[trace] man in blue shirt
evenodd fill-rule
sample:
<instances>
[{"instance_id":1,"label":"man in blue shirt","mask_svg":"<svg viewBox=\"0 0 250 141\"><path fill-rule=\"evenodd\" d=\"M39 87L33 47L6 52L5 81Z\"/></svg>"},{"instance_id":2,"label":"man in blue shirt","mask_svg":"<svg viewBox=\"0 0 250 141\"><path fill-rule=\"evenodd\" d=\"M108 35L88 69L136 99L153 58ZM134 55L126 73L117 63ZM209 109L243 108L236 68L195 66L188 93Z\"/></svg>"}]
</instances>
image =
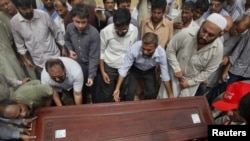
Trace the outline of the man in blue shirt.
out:
<instances>
[{"instance_id":1,"label":"man in blue shirt","mask_svg":"<svg viewBox=\"0 0 250 141\"><path fill-rule=\"evenodd\" d=\"M126 100L127 101L135 100L134 99L135 92L138 80L143 80L144 83L145 81L145 99L156 99L157 95L156 88L156 81L155 68L158 64L159 65L161 70L161 78L168 93L169 97L173 97L172 89L171 88L170 83L170 79L168 69L166 53L164 49L164 48L159 45L158 44L158 36L153 33L149 32L144 34L142 41L139 41L132 45L129 49L126 55L123 63L121 67L118 71L119 71L119 76L114 93L113 92L114 99L117 103L121 98ZM128 91L126 96L120 95L120 88L123 81L128 72L129 68L130 69Z\"/></svg>"}]
</instances>

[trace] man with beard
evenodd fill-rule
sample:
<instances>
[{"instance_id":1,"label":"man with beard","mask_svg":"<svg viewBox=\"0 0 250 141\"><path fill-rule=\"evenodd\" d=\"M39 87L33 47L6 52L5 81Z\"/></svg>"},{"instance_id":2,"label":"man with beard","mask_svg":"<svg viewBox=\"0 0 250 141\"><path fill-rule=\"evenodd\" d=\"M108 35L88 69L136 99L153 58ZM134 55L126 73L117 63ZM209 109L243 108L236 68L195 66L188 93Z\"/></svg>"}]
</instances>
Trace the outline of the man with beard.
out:
<instances>
[{"instance_id":1,"label":"man with beard","mask_svg":"<svg viewBox=\"0 0 250 141\"><path fill-rule=\"evenodd\" d=\"M129 10L130 12L131 4L131 0L116 0L117 7L118 9L121 8L125 8ZM132 17L131 16L131 20L130 23L137 27L139 31L139 24L137 20ZM113 16L109 17L109 18L107 22L107 25L111 24L112 22L113 24ZM138 36L139 38L139 35Z\"/></svg>"},{"instance_id":2,"label":"man with beard","mask_svg":"<svg viewBox=\"0 0 250 141\"><path fill-rule=\"evenodd\" d=\"M17 11L14 5L11 1L12 0L1 0L0 3L0 7L3 11L0 12L0 46L1 50L0 54L1 62L0 68L0 72L5 74L7 76L19 79L23 79L23 78L28 76L32 78L33 79L37 79L36 73L28 67L24 65L23 61L20 54L18 54L16 48L13 37L11 32L10 21L12 17L16 14L17 14Z\"/></svg>"},{"instance_id":3,"label":"man with beard","mask_svg":"<svg viewBox=\"0 0 250 141\"><path fill-rule=\"evenodd\" d=\"M60 57L60 52L59 47L61 50L61 56L67 56L67 51L64 45L65 43L63 33L57 26L54 21L50 18L48 14L40 10L33 9L31 0L12 0L18 11L18 13L12 18L10 22L12 31L17 49L17 50L22 56L26 65L34 70L36 69L40 71L43 69L46 60L51 57Z\"/></svg>"},{"instance_id":4,"label":"man with beard","mask_svg":"<svg viewBox=\"0 0 250 141\"><path fill-rule=\"evenodd\" d=\"M53 97L54 101L57 106L67 105L71 105L74 104L78 105L82 103L82 90L84 79L82 70L79 64L75 61L69 58L65 57L60 57L56 58L52 58L47 60L45 65L45 69L43 69L41 76L41 80L42 84L49 84L53 89L53 93L54 91ZM62 99L63 103L61 102L59 94L62 95Z\"/></svg>"},{"instance_id":5,"label":"man with beard","mask_svg":"<svg viewBox=\"0 0 250 141\"><path fill-rule=\"evenodd\" d=\"M210 75L213 72L217 69L222 59L223 55L223 45L221 41L218 37L222 35L225 28L227 24L227 20L222 16L216 13L212 13L206 20L199 29L197 28L191 28L180 32L176 34L169 44L167 48L168 61L170 66L170 73L173 92L175 95L175 97L179 97L194 96L201 82L207 79ZM160 90L160 94L165 92Z\"/></svg>"},{"instance_id":6,"label":"man with beard","mask_svg":"<svg viewBox=\"0 0 250 141\"><path fill-rule=\"evenodd\" d=\"M223 8L224 6L224 2L227 0L211 0L209 5L209 9L203 14L204 19L206 19L209 15L213 13L217 13L225 17L226 16L230 16L228 12Z\"/></svg>"},{"instance_id":7,"label":"man with beard","mask_svg":"<svg viewBox=\"0 0 250 141\"><path fill-rule=\"evenodd\" d=\"M43 5L37 8L41 10L42 10L50 15L53 20L55 20L58 16L58 14L54 7L54 0L42 0Z\"/></svg>"},{"instance_id":8,"label":"man with beard","mask_svg":"<svg viewBox=\"0 0 250 141\"><path fill-rule=\"evenodd\" d=\"M167 18L163 18L165 12L166 6L166 0L152 0L151 3L151 16L143 20L142 21L140 25L140 34L141 36L148 32L152 32L158 35L159 41L159 43L158 44L162 46L165 49L168 43L171 39L173 35L173 24Z\"/></svg>"},{"instance_id":9,"label":"man with beard","mask_svg":"<svg viewBox=\"0 0 250 141\"><path fill-rule=\"evenodd\" d=\"M173 35L173 23L171 22L166 18L164 18L165 11L166 9L166 4L167 6L166 0L151 0L151 16L141 21L140 28L140 34L142 37L145 33L150 32L152 32L156 34L158 37L158 44L165 49L167 46ZM160 85L160 78L159 74L160 74L159 70L159 66L157 66L155 71L156 79L156 89L158 92ZM142 93L140 89L145 89L143 83L144 82L140 82L140 87L138 87L137 92L138 97L139 95L139 99L143 99L143 91Z\"/></svg>"},{"instance_id":10,"label":"man with beard","mask_svg":"<svg viewBox=\"0 0 250 141\"><path fill-rule=\"evenodd\" d=\"M174 19L173 23L174 27L174 34L178 33L179 32L183 29L189 28L191 27L198 26L198 24L197 23L193 21L193 16L195 9L195 3L192 1L188 1L186 2L182 5L182 9L181 13L178 17Z\"/></svg>"},{"instance_id":11,"label":"man with beard","mask_svg":"<svg viewBox=\"0 0 250 141\"><path fill-rule=\"evenodd\" d=\"M149 32L144 34L142 41L139 41L132 45L129 49L126 55L125 54L124 62L120 68L118 69L119 73L119 76L118 81L116 85L115 91L113 93L114 100L117 102L121 100L120 89L122 83L128 72L128 70L130 70L129 77L128 75L129 82L127 92L127 94L124 99L126 101L130 101L134 100L135 91L136 89L138 80L143 80L145 83L145 99L156 99L157 95L156 88L155 89L156 85L155 86L156 80L155 69L156 65L159 65L161 70L161 78L163 82L169 97L173 97L173 95L172 90L170 84L170 79L168 71L167 59L165 51L159 44L158 46L158 36L151 32Z\"/></svg>"},{"instance_id":12,"label":"man with beard","mask_svg":"<svg viewBox=\"0 0 250 141\"><path fill-rule=\"evenodd\" d=\"M102 88L102 93L104 97L104 102L109 102L113 101L113 97L112 94L115 88L115 84L116 84L119 74L118 73L118 69L120 68L127 50L131 47L131 45L137 41L138 34L138 30L137 29L134 25L130 24L131 15L129 10L125 8L119 8L114 14L113 19L114 23L109 25L102 30L100 34L101 40L101 49L100 66L100 70L103 78L101 82ZM126 88L126 83L123 83L121 93L124 95Z\"/></svg>"}]
</instances>

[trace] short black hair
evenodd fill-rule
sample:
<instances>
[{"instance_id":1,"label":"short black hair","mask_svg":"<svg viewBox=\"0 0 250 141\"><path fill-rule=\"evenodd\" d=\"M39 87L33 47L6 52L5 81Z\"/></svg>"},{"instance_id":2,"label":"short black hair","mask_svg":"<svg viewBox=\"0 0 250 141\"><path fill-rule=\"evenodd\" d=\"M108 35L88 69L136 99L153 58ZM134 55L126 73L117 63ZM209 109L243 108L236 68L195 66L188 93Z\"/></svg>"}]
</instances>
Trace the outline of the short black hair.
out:
<instances>
[{"instance_id":1,"label":"short black hair","mask_svg":"<svg viewBox=\"0 0 250 141\"><path fill-rule=\"evenodd\" d=\"M115 0L117 4L117 8L121 3L127 2L125 3L131 3L131 0Z\"/></svg>"},{"instance_id":2,"label":"short black hair","mask_svg":"<svg viewBox=\"0 0 250 141\"><path fill-rule=\"evenodd\" d=\"M113 16L113 19L114 25L119 27L125 25L129 25L131 20L131 16L130 11L126 8L118 8L115 12Z\"/></svg>"},{"instance_id":3,"label":"short black hair","mask_svg":"<svg viewBox=\"0 0 250 141\"><path fill-rule=\"evenodd\" d=\"M144 34L142 38L142 42L145 44L155 44L155 47L159 46L158 45L158 35L152 32L148 32Z\"/></svg>"},{"instance_id":4,"label":"short black hair","mask_svg":"<svg viewBox=\"0 0 250 141\"><path fill-rule=\"evenodd\" d=\"M167 4L166 0L152 0L151 3L151 10L158 9L158 8L163 10L164 11L165 11Z\"/></svg>"},{"instance_id":5,"label":"short black hair","mask_svg":"<svg viewBox=\"0 0 250 141\"><path fill-rule=\"evenodd\" d=\"M196 3L196 9L200 9L203 13L207 11L209 8L209 1L207 0L197 0Z\"/></svg>"},{"instance_id":6,"label":"short black hair","mask_svg":"<svg viewBox=\"0 0 250 141\"><path fill-rule=\"evenodd\" d=\"M71 11L71 13L72 17L79 16L77 17L84 18L89 18L89 12L88 8L84 3L80 2L81 3L78 3L74 6L73 7Z\"/></svg>"},{"instance_id":7,"label":"short black hair","mask_svg":"<svg viewBox=\"0 0 250 141\"><path fill-rule=\"evenodd\" d=\"M250 124L250 93L247 93L246 95L242 97L239 103L238 110L241 117L244 118L248 125Z\"/></svg>"},{"instance_id":8,"label":"short black hair","mask_svg":"<svg viewBox=\"0 0 250 141\"><path fill-rule=\"evenodd\" d=\"M48 69L56 65L60 65L63 70L65 70L65 67L62 61L63 60L61 60L57 58L50 58L52 59L48 59L45 64L45 68L48 73Z\"/></svg>"},{"instance_id":9,"label":"short black hair","mask_svg":"<svg viewBox=\"0 0 250 141\"><path fill-rule=\"evenodd\" d=\"M34 0L12 0L12 3L17 7L28 7L33 6L33 2L32 1Z\"/></svg>"},{"instance_id":10,"label":"short black hair","mask_svg":"<svg viewBox=\"0 0 250 141\"><path fill-rule=\"evenodd\" d=\"M186 2L182 5L182 9L187 9L191 11L194 11L196 8L196 6L194 2L192 1L188 1Z\"/></svg>"}]
</instances>

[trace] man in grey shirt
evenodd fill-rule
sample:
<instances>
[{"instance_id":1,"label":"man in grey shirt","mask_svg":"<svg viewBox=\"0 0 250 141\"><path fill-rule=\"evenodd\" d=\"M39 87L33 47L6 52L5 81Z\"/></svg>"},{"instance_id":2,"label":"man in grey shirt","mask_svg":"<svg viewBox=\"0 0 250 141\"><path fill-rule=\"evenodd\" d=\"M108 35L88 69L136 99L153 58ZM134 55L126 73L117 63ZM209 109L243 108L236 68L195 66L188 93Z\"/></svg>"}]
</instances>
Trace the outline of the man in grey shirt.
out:
<instances>
[{"instance_id":1,"label":"man in grey shirt","mask_svg":"<svg viewBox=\"0 0 250 141\"><path fill-rule=\"evenodd\" d=\"M99 63L100 55L100 37L99 33L96 28L89 24L88 23L89 11L87 7L87 6L82 3L77 3L73 8L71 12L73 23L70 23L67 27L65 37L65 45L69 51L69 57L75 60L79 63L82 68L85 80L83 90L84 97L83 98L83 103L87 103L87 94L91 93L92 95L92 102L95 102L95 91L94 93L95 88L94 79L95 79L97 75L97 71Z\"/></svg>"},{"instance_id":2,"label":"man in grey shirt","mask_svg":"<svg viewBox=\"0 0 250 141\"><path fill-rule=\"evenodd\" d=\"M66 56L67 54L66 48L64 48L65 41L64 40L63 32L56 26L55 22L51 19L49 15L41 10L33 9L31 0L15 0L13 2L19 12L12 18L10 22L12 31L17 49L17 50L22 56L26 65L32 69L36 69L41 71L44 66L46 60L51 57L55 57L60 56L60 48L62 56ZM30 59L29 54L31 57Z\"/></svg>"}]
</instances>

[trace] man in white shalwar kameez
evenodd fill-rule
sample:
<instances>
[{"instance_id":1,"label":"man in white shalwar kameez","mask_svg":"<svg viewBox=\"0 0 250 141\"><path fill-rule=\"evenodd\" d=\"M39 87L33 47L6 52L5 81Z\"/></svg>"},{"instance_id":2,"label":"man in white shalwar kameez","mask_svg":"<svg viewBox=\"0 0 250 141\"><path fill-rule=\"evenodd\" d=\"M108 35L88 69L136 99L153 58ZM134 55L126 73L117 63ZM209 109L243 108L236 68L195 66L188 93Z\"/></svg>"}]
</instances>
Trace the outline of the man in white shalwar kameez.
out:
<instances>
[{"instance_id":1,"label":"man in white shalwar kameez","mask_svg":"<svg viewBox=\"0 0 250 141\"><path fill-rule=\"evenodd\" d=\"M223 53L223 46L222 42L219 37L222 35L227 23L226 19L222 16L216 13L209 16L200 28L195 27L184 30L175 35L168 45L167 49L168 63L169 61L171 82L174 95L174 97L181 97L194 96L198 88L200 83L207 79L210 75L213 72L217 69L222 59ZM167 96L166 92L164 89L163 84L159 91L158 98L166 98Z\"/></svg>"}]
</instances>

